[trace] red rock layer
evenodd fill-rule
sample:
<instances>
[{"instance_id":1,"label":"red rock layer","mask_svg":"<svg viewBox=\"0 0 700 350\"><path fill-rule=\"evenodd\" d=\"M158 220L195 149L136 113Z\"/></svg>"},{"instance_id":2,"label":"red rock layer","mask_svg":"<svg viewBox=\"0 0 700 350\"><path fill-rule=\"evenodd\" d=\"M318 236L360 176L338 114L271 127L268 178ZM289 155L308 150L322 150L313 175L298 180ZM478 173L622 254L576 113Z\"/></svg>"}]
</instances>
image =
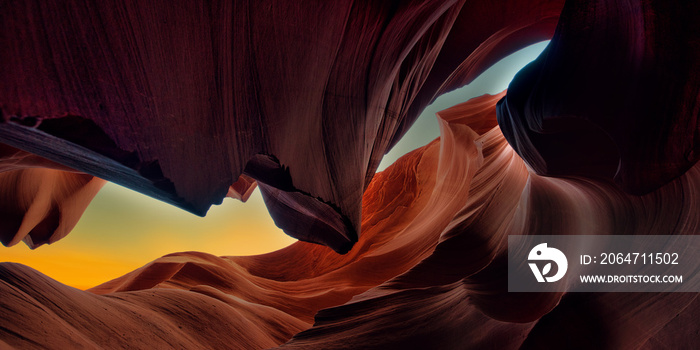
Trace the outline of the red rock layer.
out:
<instances>
[{"instance_id":1,"label":"red rock layer","mask_svg":"<svg viewBox=\"0 0 700 350\"><path fill-rule=\"evenodd\" d=\"M52 243L66 236L77 223L87 206L104 184L104 180L86 174L78 173L66 167L43 158L5 145L0 144L0 215L0 242L6 246L11 246L23 241L31 248L35 248L46 243Z\"/></svg>"},{"instance_id":2,"label":"red rock layer","mask_svg":"<svg viewBox=\"0 0 700 350\"><path fill-rule=\"evenodd\" d=\"M698 307L697 294L507 294L505 240L508 234L696 234L700 229L698 143L698 2L669 3L665 1L591 2L572 0L565 5L555 38L541 59L519 73L498 110L501 129L494 124L496 97L485 96L440 114L442 139L416 151L370 181L382 154L397 140L436 93L464 84L495 60L519 46L550 35L563 2L484 1L346 2L181 2L9 2L0 13L0 65L0 141L23 151L3 147L2 182L4 213L2 242L39 244L60 238L69 230L100 183L92 175L114 181L199 214L228 194L243 199L254 184L259 184L275 222L293 236L329 246L344 255L302 242L277 252L255 257L214 257L200 253L172 254L86 293L64 286L24 266L0 264L1 345L24 347L115 347L258 348L284 344L290 348L440 347L447 348L638 348L666 344L695 349L699 327L691 318ZM30 166L60 164L59 169L16 169L17 159ZM563 180L531 174L516 151L540 174L567 176ZM67 173L65 166L90 175Z\"/></svg>"},{"instance_id":3,"label":"red rock layer","mask_svg":"<svg viewBox=\"0 0 700 350\"><path fill-rule=\"evenodd\" d=\"M313 327L295 336L284 348L337 348L350 349L370 345L377 348L515 348L536 349L549 348L612 349L652 347L666 341L680 347L695 347L700 341L696 334L700 329L697 322L681 323L690 318L697 306L697 294L691 293L507 293L506 241L509 234L523 235L573 234L672 235L696 234L700 229L698 190L700 186L700 166L696 165L678 179L645 196L633 196L621 191L612 184L579 178L561 179L543 177L530 173L496 127L477 138L484 160L472 179L467 193L450 193L448 197L463 195L463 205L439 236L437 244L428 256L402 274L360 294L344 305L319 311ZM474 111L476 106L467 104L441 114L442 118L458 115L457 110Z\"/></svg>"},{"instance_id":4,"label":"red rock layer","mask_svg":"<svg viewBox=\"0 0 700 350\"><path fill-rule=\"evenodd\" d=\"M443 129L451 144L434 142L404 157L386 171L377 175L369 187L365 197L363 226L366 232L351 253L341 256L326 247L300 242L282 250L261 256L220 258L201 253L183 253L166 256L123 277L93 289L100 296L66 287L26 267L14 264L2 264L2 285L4 317L2 327L7 327L1 338L10 345L53 344L57 346L95 345L111 347L129 344L146 347L170 345L176 347L268 347L282 342L311 325L317 310L347 302L351 297L401 273L427 256L437 242L441 229L448 224L463 200L459 194L469 189L469 180L482 161L474 139L478 135L463 125L443 123ZM223 337L214 334L223 324L238 330ZM47 328L31 326L46 318ZM440 194L451 191L455 193L449 200ZM276 330L273 335L263 334L265 329ZM256 309L252 311L241 310L241 305ZM192 314L179 320L184 311ZM473 161L460 161L464 155ZM14 315L26 315L17 321ZM437 168L442 169L442 176L438 176ZM172 332L170 337L157 336Z\"/></svg>"},{"instance_id":5,"label":"red rock layer","mask_svg":"<svg viewBox=\"0 0 700 350\"><path fill-rule=\"evenodd\" d=\"M697 309L696 294L620 293L506 293L506 239L508 234L692 234L700 229L699 209L700 165L652 194L638 197L617 190L613 185L582 179L554 179L531 174L495 125L495 104L501 96L484 96L440 113L441 139L411 153L374 178L364 195L363 232L355 250L340 256L327 247L300 242L276 252L252 257L218 257L195 252L170 254L122 277L85 292L66 287L29 268L14 264L0 264L0 304L6 316L0 319L0 339L11 346L112 347L260 348L283 344L288 348L396 348L400 347L481 348L637 348L667 341L682 347L694 344L699 326L694 322L682 323Z\"/></svg>"},{"instance_id":6,"label":"red rock layer","mask_svg":"<svg viewBox=\"0 0 700 350\"><path fill-rule=\"evenodd\" d=\"M245 175L241 175L237 181L230 186L226 197L234 198L239 200L243 202L247 201L257 186L255 180Z\"/></svg>"},{"instance_id":7,"label":"red rock layer","mask_svg":"<svg viewBox=\"0 0 700 350\"><path fill-rule=\"evenodd\" d=\"M326 245L344 253L357 241L361 222L361 198L384 153L400 138L428 103L440 93L461 86L508 53L552 35L563 1L480 1L443 0L358 2L348 1L184 1L175 6L169 1L102 1L95 3L50 0L37 2L8 2L0 13L0 48L7 54L0 56L0 141L82 171L122 185L201 215L224 198L242 173L257 180L276 223L293 237Z\"/></svg>"}]
</instances>

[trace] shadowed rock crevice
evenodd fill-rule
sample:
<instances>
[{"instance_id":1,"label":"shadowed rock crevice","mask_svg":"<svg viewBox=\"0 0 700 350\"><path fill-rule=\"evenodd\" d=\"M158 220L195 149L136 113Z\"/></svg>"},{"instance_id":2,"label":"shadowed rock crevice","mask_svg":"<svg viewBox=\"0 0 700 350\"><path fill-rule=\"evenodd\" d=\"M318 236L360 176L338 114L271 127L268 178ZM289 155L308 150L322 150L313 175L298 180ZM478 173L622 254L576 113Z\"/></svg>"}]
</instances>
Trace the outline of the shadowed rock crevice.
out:
<instances>
[{"instance_id":1,"label":"shadowed rock crevice","mask_svg":"<svg viewBox=\"0 0 700 350\"><path fill-rule=\"evenodd\" d=\"M294 189L287 192L288 184L268 184L286 193L285 205L274 199L277 224L287 226L303 200L315 207L307 226L281 227L291 234L315 242L328 242L338 251L346 251L361 233L362 196L384 154L401 138L425 107L441 93L462 86L505 55L550 36L564 0L551 0L525 5L518 0L500 2L452 0L387 1L371 2L336 1L284 2L193 0L174 6L167 1L143 2L126 0L91 3L49 0L31 3L9 2L0 13L0 47L7 54L0 56L0 107L17 121L0 124L0 141L79 171L105 179L203 216L212 204L220 204L231 188L255 154L274 154L281 164L289 166L289 177L272 176L292 180ZM336 237L322 238L328 232Z\"/></svg>"},{"instance_id":2,"label":"shadowed rock crevice","mask_svg":"<svg viewBox=\"0 0 700 350\"><path fill-rule=\"evenodd\" d=\"M6 144L15 147L57 163L71 169L79 169L83 172L124 186L139 189L144 193L202 216L206 213L206 208L198 208L179 197L172 181L165 177L157 160L144 161L139 158L136 152L121 150L98 125L89 119L78 116L70 116L51 118L10 116L5 123L0 122L0 136ZM28 120L33 123L29 126Z\"/></svg>"},{"instance_id":3,"label":"shadowed rock crevice","mask_svg":"<svg viewBox=\"0 0 700 350\"><path fill-rule=\"evenodd\" d=\"M258 154L251 159L246 166L244 174L256 180L268 210L276 225L283 229L285 233L300 240L325 245L342 254L348 253L358 238L351 221L345 217L337 206L314 197L295 188L288 168L280 164L278 159L271 155Z\"/></svg>"},{"instance_id":4,"label":"shadowed rock crevice","mask_svg":"<svg viewBox=\"0 0 700 350\"><path fill-rule=\"evenodd\" d=\"M566 2L554 37L540 57L521 71L510 84L507 95L499 106L499 121L509 142L538 174L554 176L583 176L613 181L626 192L639 195L652 192L682 175L700 160L700 50L697 43L700 39L700 5L696 2L671 3L661 0L621 2L572 0Z\"/></svg>"}]
</instances>

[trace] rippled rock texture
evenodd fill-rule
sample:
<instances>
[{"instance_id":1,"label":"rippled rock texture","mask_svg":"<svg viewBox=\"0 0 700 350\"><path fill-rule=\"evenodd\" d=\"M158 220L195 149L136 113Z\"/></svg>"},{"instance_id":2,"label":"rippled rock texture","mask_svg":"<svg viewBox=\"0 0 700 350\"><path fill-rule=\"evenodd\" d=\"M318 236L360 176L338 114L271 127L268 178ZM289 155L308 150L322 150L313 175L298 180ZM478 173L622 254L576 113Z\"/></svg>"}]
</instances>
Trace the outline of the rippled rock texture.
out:
<instances>
[{"instance_id":1,"label":"rippled rock texture","mask_svg":"<svg viewBox=\"0 0 700 350\"><path fill-rule=\"evenodd\" d=\"M503 95L486 95L439 113L442 138L403 157L388 169L376 175L364 194L362 235L355 248L343 256L326 247L302 242L272 253L248 257L218 257L196 252L170 254L122 277L84 292L61 284L25 266L7 263L2 265L3 342L19 347L43 344L61 347L166 346L196 348L261 348L281 345L292 348L422 347L461 348L533 348L566 346L616 348L650 346L669 337L680 345L689 345L678 337L695 342L696 323L676 321L691 316L697 307L696 294L623 294L507 293L506 239L508 234L583 234L593 231L603 234L689 234L700 229L700 201L686 193L696 193L700 187L700 166L651 194L640 197L624 193L611 184L583 179L557 179L533 175L505 140L496 122L496 103Z\"/></svg>"},{"instance_id":2,"label":"rippled rock texture","mask_svg":"<svg viewBox=\"0 0 700 350\"><path fill-rule=\"evenodd\" d=\"M303 349L338 348L696 348L698 344L697 293L507 293L506 241L511 234L628 234L683 235L700 233L700 166L698 162L699 3L658 1L481 2L285 3L148 3L82 4L55 2L5 4L0 14L0 44L9 54L0 56L2 122L0 126L3 211L2 242L9 245L23 239L34 246L64 236L101 184L93 176L115 181L200 214L226 195L243 200L259 185L276 223L295 237L329 246L300 242L275 252L251 257L219 257L193 252L170 254L124 276L84 292L63 285L23 265L0 263L0 344L19 347L265 348L278 346ZM384 172L373 174L379 160L436 94L463 85L509 51L554 35L544 54L515 77L507 94L485 95L438 113L442 137L400 159ZM68 215L64 226L52 227L56 215Z\"/></svg>"},{"instance_id":3,"label":"rippled rock texture","mask_svg":"<svg viewBox=\"0 0 700 350\"><path fill-rule=\"evenodd\" d=\"M362 196L381 159L435 96L465 84L500 58L527 45L551 37L564 1L545 1L535 4L518 1L417 1L177 1L104 1L96 2L52 0L6 2L0 12L0 74L0 110L0 141L100 178L117 183L203 216L211 204L219 204L242 174L258 181L275 222L293 237L330 246L341 253L349 250L360 235Z\"/></svg>"}]
</instances>

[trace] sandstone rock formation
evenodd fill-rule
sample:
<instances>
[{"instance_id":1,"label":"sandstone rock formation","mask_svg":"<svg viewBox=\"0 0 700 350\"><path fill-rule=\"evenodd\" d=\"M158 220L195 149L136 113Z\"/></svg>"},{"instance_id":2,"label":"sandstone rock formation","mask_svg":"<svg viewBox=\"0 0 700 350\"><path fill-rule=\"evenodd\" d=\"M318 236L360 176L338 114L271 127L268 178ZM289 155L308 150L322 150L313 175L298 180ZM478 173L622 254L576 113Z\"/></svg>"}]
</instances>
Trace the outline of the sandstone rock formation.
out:
<instances>
[{"instance_id":1,"label":"sandstone rock formation","mask_svg":"<svg viewBox=\"0 0 700 350\"><path fill-rule=\"evenodd\" d=\"M382 157L405 132L428 103L439 94L466 84L503 56L552 35L563 0L533 3L520 1L429 1L335 2L183 1L174 6L170 1L103 1L96 3L51 0L39 2L10 2L0 11L0 46L6 54L0 56L0 141L92 175L128 187L203 216L211 204L219 204L242 174L254 178L270 203L269 211L277 224L295 238L327 245L340 252L348 252L359 236L362 195Z\"/></svg>"},{"instance_id":2,"label":"sandstone rock formation","mask_svg":"<svg viewBox=\"0 0 700 350\"><path fill-rule=\"evenodd\" d=\"M700 166L698 162L700 103L700 2L639 1L514 1L308 2L187 1L183 2L9 2L0 10L0 109L0 198L0 237L7 246L23 240L34 246L61 238L68 232L104 180L111 180L201 215L226 195L243 200L259 185L275 222L293 237L323 245L299 242L279 251L252 257L216 257L198 252L174 253L86 292L67 287L23 265L0 263L0 345L17 347L264 348L526 348L697 348L699 327L694 318L700 306L694 293L507 293L506 236L516 234L690 235L700 233ZM479 97L439 113L441 138L403 157L384 172L373 174L383 153L400 138L426 104L439 94L465 84L502 56L532 42L552 37L552 42L541 57L517 75L506 94Z\"/></svg>"}]
</instances>

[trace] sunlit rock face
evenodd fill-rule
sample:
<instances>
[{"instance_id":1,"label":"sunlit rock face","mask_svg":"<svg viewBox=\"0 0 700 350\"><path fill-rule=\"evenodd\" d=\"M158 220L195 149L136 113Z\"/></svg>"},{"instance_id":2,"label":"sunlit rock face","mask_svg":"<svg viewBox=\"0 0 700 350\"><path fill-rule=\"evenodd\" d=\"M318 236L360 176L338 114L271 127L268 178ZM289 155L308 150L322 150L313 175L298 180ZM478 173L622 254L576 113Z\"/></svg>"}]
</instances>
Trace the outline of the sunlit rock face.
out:
<instances>
[{"instance_id":1,"label":"sunlit rock face","mask_svg":"<svg viewBox=\"0 0 700 350\"><path fill-rule=\"evenodd\" d=\"M128 3L80 5L47 1L40 4L11 3L0 10L0 43L10 54L0 56L0 106L4 116L0 126L2 183L3 243L54 241L70 228L52 228L55 208L70 207L73 224L99 184L93 175L118 182L200 214L226 195L243 200L259 185L276 223L295 237L328 246L300 242L268 254L244 257L218 257L196 252L170 254L124 276L84 292L63 285L23 265L0 263L0 346L191 348L524 348L697 348L700 325L694 320L700 305L694 293L507 293L506 238L512 234L555 234L686 235L700 232L700 167L697 163L698 121L698 3L640 2L558 2L436 2L275 4ZM556 35L544 54L515 78L507 94L479 97L439 113L441 138L408 154L382 173L373 174L382 153L397 140L435 94L464 84L501 56L531 42L552 36L557 25ZM22 237L24 217L35 226ZM31 214L36 204L45 215Z\"/></svg>"},{"instance_id":2,"label":"sunlit rock face","mask_svg":"<svg viewBox=\"0 0 700 350\"><path fill-rule=\"evenodd\" d=\"M301 242L273 253L249 257L216 257L203 253L187 252L166 256L122 277L84 292L64 286L29 268L15 264L0 264L0 291L4 297L0 302L7 315L25 315L18 320L11 316L2 318L2 339L9 345L20 347L34 342L59 347L93 346L112 347L138 346L148 348L167 346L193 348L262 348L280 345L297 333L312 326L315 314L321 309L346 303L354 296L402 273L429 255L438 242L440 234L463 204L473 176L484 160L476 140L480 136L465 125L443 122L446 142L436 141L403 157L390 168L374 177L367 189L363 203L363 234L354 249L346 255L339 255L327 247ZM495 124L495 98L490 98L492 112L489 124ZM41 320L44 327L33 326Z\"/></svg>"},{"instance_id":3,"label":"sunlit rock face","mask_svg":"<svg viewBox=\"0 0 700 350\"><path fill-rule=\"evenodd\" d=\"M6 246L11 246L23 241L31 248L35 248L46 243L52 243L66 236L77 223L87 206L104 184L104 180L79 172L30 153L6 145L0 144L0 216L0 242Z\"/></svg>"},{"instance_id":4,"label":"sunlit rock face","mask_svg":"<svg viewBox=\"0 0 700 350\"><path fill-rule=\"evenodd\" d=\"M505 94L482 96L439 113L442 138L410 153L373 178L363 197L363 235L349 254L341 255L324 246L300 242L273 253L244 257L219 257L193 252L170 254L126 275L85 292L65 286L23 265L0 264L0 304L7 316L0 320L1 338L7 345L52 344L58 348L82 346L120 347L259 348L278 346L300 349L386 347L499 348L628 348L649 347L668 338L681 347L692 344L698 327L696 322L681 323L697 309L697 294L613 293L507 293L506 243L508 234L584 234L593 231L602 234L691 234L700 229L700 202L686 193L696 193L700 185L699 165L650 195L636 196L625 193L612 184L583 179L546 178L530 173L496 125L496 103Z\"/></svg>"},{"instance_id":5,"label":"sunlit rock face","mask_svg":"<svg viewBox=\"0 0 700 350\"><path fill-rule=\"evenodd\" d=\"M88 4L78 1L9 2L0 13L0 74L4 83L0 84L0 141L75 169L126 186L203 216L211 204L219 204L242 173L256 180L266 198L274 221L293 237L327 245L340 252L347 252L357 240L361 224L361 198L382 157L437 94L462 86L505 55L552 35L563 0L534 3L523 1L425 1L328 2L188 1L174 5L169 1L102 1Z\"/></svg>"}]
</instances>

